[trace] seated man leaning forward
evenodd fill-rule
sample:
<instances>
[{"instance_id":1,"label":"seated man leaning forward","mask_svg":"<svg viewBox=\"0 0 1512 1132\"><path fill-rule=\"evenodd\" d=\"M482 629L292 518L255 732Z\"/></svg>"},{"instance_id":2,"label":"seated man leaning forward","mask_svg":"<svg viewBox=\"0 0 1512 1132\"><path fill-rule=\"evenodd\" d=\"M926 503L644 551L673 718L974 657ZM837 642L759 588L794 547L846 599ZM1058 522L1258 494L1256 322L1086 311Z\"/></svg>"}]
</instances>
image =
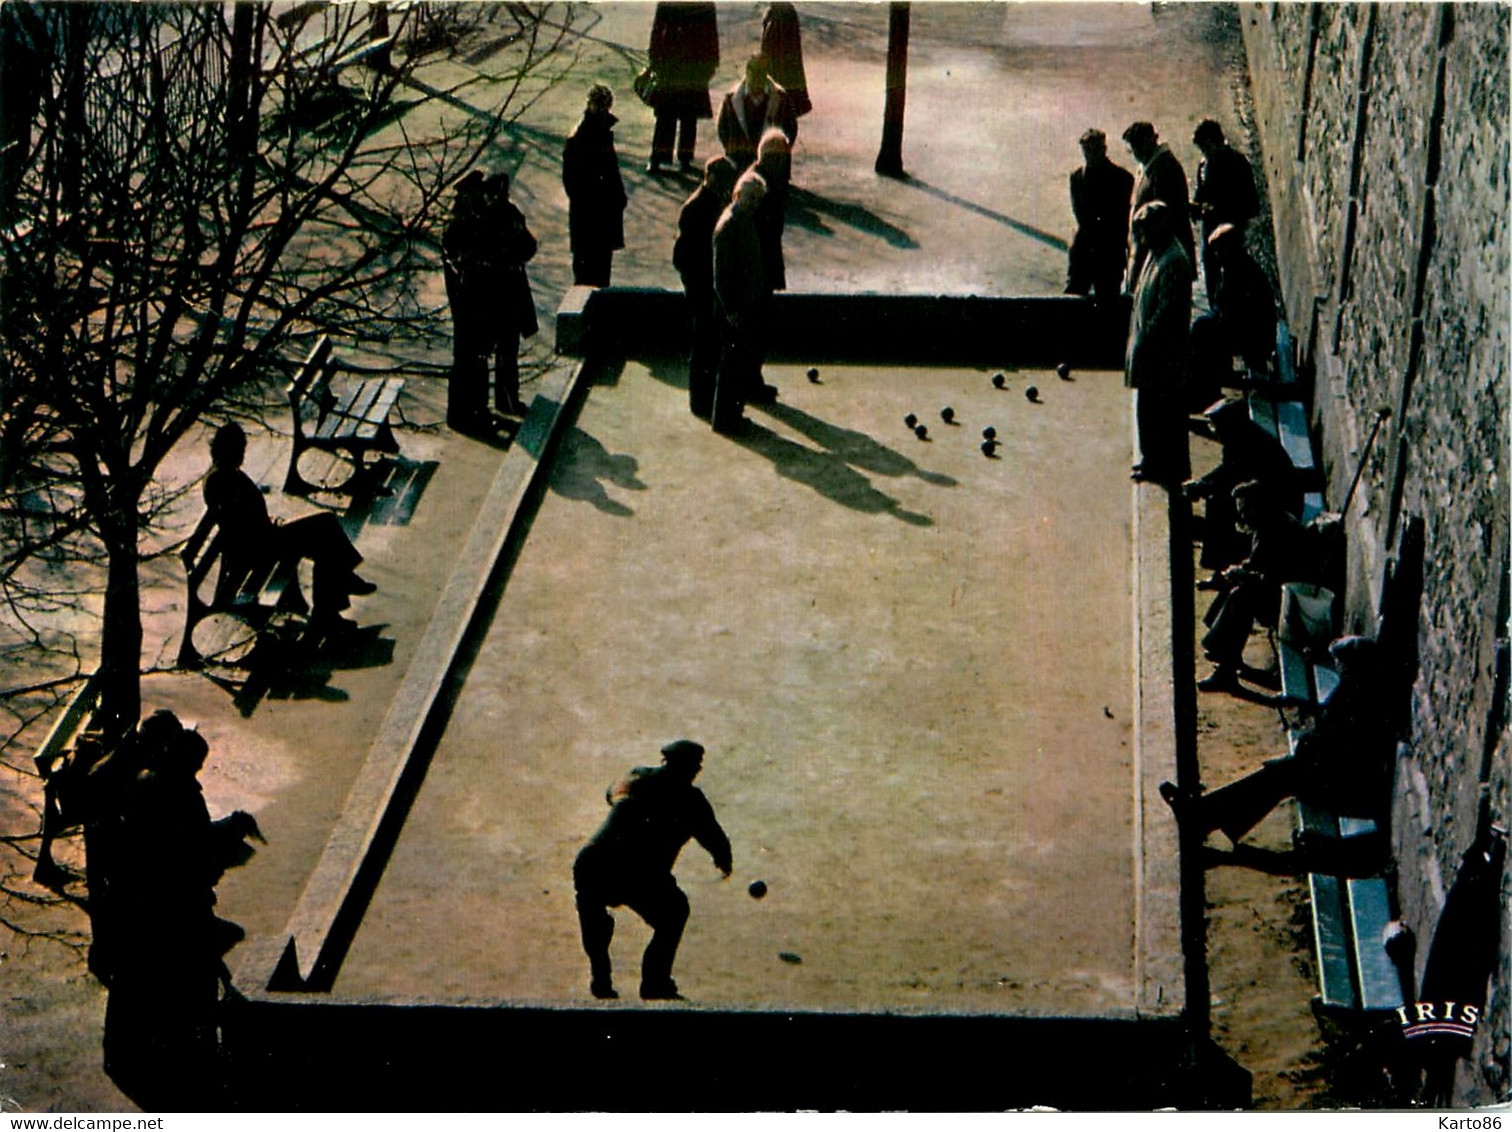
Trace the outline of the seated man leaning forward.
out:
<instances>
[{"instance_id":1,"label":"seated man leaning forward","mask_svg":"<svg viewBox=\"0 0 1512 1132\"><path fill-rule=\"evenodd\" d=\"M240 425L232 422L218 428L210 443L213 466L202 487L206 508L220 527L224 541L223 568L250 570L273 559L294 563L303 558L314 564L310 624L312 630L325 633L351 624L339 615L350 606L350 596L372 594L377 586L354 573L362 558L334 514L324 511L287 522L271 519L261 490L242 469L246 448L246 435Z\"/></svg>"},{"instance_id":2,"label":"seated man leaning forward","mask_svg":"<svg viewBox=\"0 0 1512 1132\"><path fill-rule=\"evenodd\" d=\"M1390 714L1381 703L1381 666L1377 641L1363 636L1344 636L1333 641L1328 650L1338 669L1340 683L1323 707L1315 725L1297 742L1295 753L1269 761L1256 771L1208 793L1187 792L1165 781L1159 791L1184 825L1204 836L1216 828L1236 844L1282 801L1294 797L1339 815L1382 820L1389 806L1396 740Z\"/></svg>"},{"instance_id":3,"label":"seated man leaning forward","mask_svg":"<svg viewBox=\"0 0 1512 1132\"><path fill-rule=\"evenodd\" d=\"M615 923L607 908L627 905L650 925L654 933L642 957L640 992L643 999L680 999L671 971L689 913L689 902L671 873L680 850L691 837L707 850L725 879L732 871L731 845L705 795L691 784L701 769L704 747L684 738L662 747L663 766L635 768L605 795L612 809L602 825L579 853L573 867L582 941L590 963L591 993L599 999L616 999L609 950Z\"/></svg>"}]
</instances>

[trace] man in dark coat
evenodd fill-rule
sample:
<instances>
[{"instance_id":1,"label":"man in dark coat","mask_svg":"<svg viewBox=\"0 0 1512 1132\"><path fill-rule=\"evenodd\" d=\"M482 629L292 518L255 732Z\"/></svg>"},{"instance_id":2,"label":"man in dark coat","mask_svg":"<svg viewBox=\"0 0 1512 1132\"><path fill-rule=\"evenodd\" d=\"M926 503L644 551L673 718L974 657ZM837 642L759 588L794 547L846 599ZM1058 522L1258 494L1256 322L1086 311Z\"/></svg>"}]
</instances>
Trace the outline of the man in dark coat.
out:
<instances>
[{"instance_id":1,"label":"man in dark coat","mask_svg":"<svg viewBox=\"0 0 1512 1132\"><path fill-rule=\"evenodd\" d=\"M624 247L623 218L627 200L614 145L613 127L618 120L611 112L613 93L606 85L594 84L589 91L584 115L564 144L562 181L569 200L569 236L575 285L609 287L613 252Z\"/></svg>"},{"instance_id":2,"label":"man in dark coat","mask_svg":"<svg viewBox=\"0 0 1512 1132\"><path fill-rule=\"evenodd\" d=\"M1194 132L1193 141L1203 156L1198 168L1192 206L1200 219L1203 239L1202 267L1204 283L1211 298L1216 287L1214 253L1210 238L1221 225L1232 225L1242 240L1246 224L1259 212L1259 201L1252 167L1247 159L1227 143L1221 125L1209 118L1200 123Z\"/></svg>"},{"instance_id":3,"label":"man in dark coat","mask_svg":"<svg viewBox=\"0 0 1512 1132\"><path fill-rule=\"evenodd\" d=\"M694 159L698 120L713 118L712 104L708 88L720 62L716 9L713 2L661 2L656 5L649 46L649 66L655 76L653 103L655 122L648 172L654 174L672 161L674 138L678 163L685 172Z\"/></svg>"},{"instance_id":4,"label":"man in dark coat","mask_svg":"<svg viewBox=\"0 0 1512 1132\"><path fill-rule=\"evenodd\" d=\"M681 849L691 838L703 846L726 879L732 871L732 848L705 795L692 784L702 766L703 746L684 738L662 747L663 766L636 768L605 795L611 807L608 818L579 853L573 870L582 941L590 963L592 995L602 999L616 998L609 952L615 923L607 908L627 905L650 925L654 934L643 955L640 991L642 999L680 999L671 970L689 913L688 900L671 872Z\"/></svg>"},{"instance_id":5,"label":"man in dark coat","mask_svg":"<svg viewBox=\"0 0 1512 1132\"><path fill-rule=\"evenodd\" d=\"M727 155L741 173L755 162L760 139L770 127L780 128L791 142L796 136L797 125L788 94L770 75L769 60L759 53L748 60L743 79L723 97L717 123L718 135Z\"/></svg>"},{"instance_id":6,"label":"man in dark coat","mask_svg":"<svg viewBox=\"0 0 1512 1132\"><path fill-rule=\"evenodd\" d=\"M1156 200L1164 203L1170 211L1170 227L1175 238L1195 270L1196 256L1189 207L1188 182L1182 166L1167 146L1160 142L1152 124L1140 120L1130 125L1123 133L1123 139L1138 165L1130 208L1131 218L1142 207ZM1124 288L1131 295L1138 280L1143 255L1135 245L1131 250Z\"/></svg>"},{"instance_id":7,"label":"man in dark coat","mask_svg":"<svg viewBox=\"0 0 1512 1132\"><path fill-rule=\"evenodd\" d=\"M454 326L454 364L448 380L448 424L461 432L487 427L487 357L495 354L494 405L502 414L520 414L518 358L520 339L537 333L538 325L525 267L538 248L521 212L509 200L509 175L502 172L486 178L476 170L459 182L453 216L443 235L443 264Z\"/></svg>"},{"instance_id":8,"label":"man in dark coat","mask_svg":"<svg viewBox=\"0 0 1512 1132\"><path fill-rule=\"evenodd\" d=\"M762 386L762 324L770 291L766 283L764 261L757 216L765 191L765 181L753 170L748 170L737 182L732 202L717 223L714 236L714 284L717 310L724 334L724 348L716 383L712 420L714 430L728 434L738 429L745 403L759 396Z\"/></svg>"},{"instance_id":9,"label":"man in dark coat","mask_svg":"<svg viewBox=\"0 0 1512 1132\"><path fill-rule=\"evenodd\" d=\"M1107 158L1105 133L1089 128L1079 140L1085 164L1070 174L1070 197L1077 228L1069 250L1065 293L1079 295L1093 294L1100 300L1116 298L1120 292L1127 254L1128 228L1134 181L1133 175Z\"/></svg>"},{"instance_id":10,"label":"man in dark coat","mask_svg":"<svg viewBox=\"0 0 1512 1132\"><path fill-rule=\"evenodd\" d=\"M377 586L354 573L362 558L332 511L321 511L292 521L276 523L270 518L262 491L242 469L247 439L240 425L233 422L220 427L209 442L213 466L202 487L206 508L217 520L224 543L221 571L249 571L272 558L293 562L307 558L313 565L310 629L323 632L345 625L340 613L350 606L350 596L372 594Z\"/></svg>"},{"instance_id":11,"label":"man in dark coat","mask_svg":"<svg viewBox=\"0 0 1512 1132\"><path fill-rule=\"evenodd\" d=\"M1186 479L1190 468L1182 406L1187 362L1192 281L1192 267L1171 229L1171 210L1160 201L1144 205L1134 216L1130 228L1142 268L1134 290L1126 358L1125 384L1137 390L1136 414L1141 459L1132 468L1134 478L1173 485Z\"/></svg>"},{"instance_id":12,"label":"man in dark coat","mask_svg":"<svg viewBox=\"0 0 1512 1132\"><path fill-rule=\"evenodd\" d=\"M489 351L488 299L483 250L489 244L486 178L480 170L472 170L457 183L452 213L442 236L443 273L453 325L453 362L447 385L447 424L457 431L470 431L485 422L487 391L487 355Z\"/></svg>"},{"instance_id":13,"label":"man in dark coat","mask_svg":"<svg viewBox=\"0 0 1512 1132\"><path fill-rule=\"evenodd\" d=\"M812 105L809 95L803 59L799 16L794 4L779 0L770 4L763 19L760 51L769 61L771 76L788 94L791 112L794 119L794 139L796 136L796 119L810 112Z\"/></svg>"},{"instance_id":14,"label":"man in dark coat","mask_svg":"<svg viewBox=\"0 0 1512 1132\"><path fill-rule=\"evenodd\" d=\"M489 297L491 312L489 341L495 355L495 408L506 415L523 415L523 406L519 396L519 352L521 339L533 336L538 330L538 322L525 266L535 255L538 245L521 212L509 199L510 177L501 171L489 179L486 186L489 223Z\"/></svg>"},{"instance_id":15,"label":"man in dark coat","mask_svg":"<svg viewBox=\"0 0 1512 1132\"><path fill-rule=\"evenodd\" d=\"M726 157L710 158L706 164L702 183L683 205L678 218L678 234L673 251L673 263L683 283L689 308L691 344L688 366L690 408L694 415L706 420L711 417L721 346L720 322L715 309L713 258L713 233L719 218L729 203L735 180L735 169Z\"/></svg>"},{"instance_id":16,"label":"man in dark coat","mask_svg":"<svg viewBox=\"0 0 1512 1132\"><path fill-rule=\"evenodd\" d=\"M1190 406L1198 408L1217 399L1222 388L1235 385L1232 357L1242 355L1248 367L1262 372L1276 342L1276 312L1274 295L1264 271L1247 252L1241 231L1227 223L1216 228L1208 238L1204 258L1210 310L1195 320L1192 329L1192 376Z\"/></svg>"},{"instance_id":17,"label":"man in dark coat","mask_svg":"<svg viewBox=\"0 0 1512 1132\"><path fill-rule=\"evenodd\" d=\"M1200 641L1205 655L1215 664L1214 672L1197 683L1202 691L1237 691L1244 647L1257 619L1272 619L1278 614L1283 583L1318 583L1324 572L1322 537L1279 504L1272 488L1251 481L1238 486L1232 493L1240 524L1252 532L1250 553L1242 562L1225 570L1220 577L1225 589L1217 595L1203 618L1208 630Z\"/></svg>"},{"instance_id":18,"label":"man in dark coat","mask_svg":"<svg viewBox=\"0 0 1512 1132\"><path fill-rule=\"evenodd\" d=\"M1204 795L1188 794L1166 781L1159 790L1184 826L1204 835L1218 828L1235 844L1286 798L1296 797L1344 816L1383 820L1388 809L1396 741L1387 713L1380 710L1379 657L1376 642L1367 637L1347 636L1333 641L1328 650L1338 669L1339 684L1323 707L1315 725L1300 738L1293 754L1269 761L1251 774Z\"/></svg>"},{"instance_id":19,"label":"man in dark coat","mask_svg":"<svg viewBox=\"0 0 1512 1132\"><path fill-rule=\"evenodd\" d=\"M1198 586L1204 589L1220 588L1216 572L1239 561L1250 549L1250 539L1239 533L1232 491L1242 483L1256 482L1273 493L1276 503L1289 514L1300 517L1303 493L1300 478L1278 439L1250 419L1244 400L1229 400L1212 407L1205 414L1212 432L1222 447L1221 461L1206 474L1183 485L1183 493L1190 500L1206 500L1201 531L1203 547L1200 564L1216 574Z\"/></svg>"}]
</instances>

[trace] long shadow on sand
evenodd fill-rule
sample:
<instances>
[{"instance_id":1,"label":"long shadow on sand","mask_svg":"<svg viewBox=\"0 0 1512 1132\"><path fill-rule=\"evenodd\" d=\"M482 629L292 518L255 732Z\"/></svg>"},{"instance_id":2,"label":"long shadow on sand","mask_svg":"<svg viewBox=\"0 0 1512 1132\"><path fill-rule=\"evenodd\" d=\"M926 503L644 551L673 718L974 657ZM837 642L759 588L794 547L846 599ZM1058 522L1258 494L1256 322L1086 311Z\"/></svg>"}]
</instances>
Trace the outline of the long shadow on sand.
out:
<instances>
[{"instance_id":1,"label":"long shadow on sand","mask_svg":"<svg viewBox=\"0 0 1512 1132\"><path fill-rule=\"evenodd\" d=\"M947 475L922 470L915 462L864 433L830 424L792 406L774 403L758 407L761 411L805 436L848 464L872 473L891 477L914 476L934 486L953 487L958 485L958 481Z\"/></svg>"},{"instance_id":2,"label":"long shadow on sand","mask_svg":"<svg viewBox=\"0 0 1512 1132\"><path fill-rule=\"evenodd\" d=\"M896 500L877 489L866 476L857 471L843 458L830 451L815 451L781 437L769 429L748 419L738 436L733 437L736 443L770 460L779 475L807 486L829 499L859 512L888 514L914 526L933 526L933 520L928 516L909 511Z\"/></svg>"},{"instance_id":3,"label":"long shadow on sand","mask_svg":"<svg viewBox=\"0 0 1512 1132\"><path fill-rule=\"evenodd\" d=\"M824 217L867 234L879 237L892 247L913 251L920 246L907 232L885 220L865 207L853 202L830 200L803 189L795 188L789 193L786 217L789 225L824 235L834 235L834 229L824 221Z\"/></svg>"},{"instance_id":4,"label":"long shadow on sand","mask_svg":"<svg viewBox=\"0 0 1512 1132\"><path fill-rule=\"evenodd\" d=\"M1070 246L1063 238L951 193L908 175L898 178L899 183L919 190L935 198L986 218L1047 245L1061 252L1067 252Z\"/></svg>"},{"instance_id":5,"label":"long shadow on sand","mask_svg":"<svg viewBox=\"0 0 1512 1132\"><path fill-rule=\"evenodd\" d=\"M567 499L591 503L602 512L621 517L631 517L635 511L610 496L605 486L606 482L627 490L644 491L647 485L638 477L639 463L633 455L610 453L601 441L575 426L561 441L561 448L550 469L549 489Z\"/></svg>"}]
</instances>

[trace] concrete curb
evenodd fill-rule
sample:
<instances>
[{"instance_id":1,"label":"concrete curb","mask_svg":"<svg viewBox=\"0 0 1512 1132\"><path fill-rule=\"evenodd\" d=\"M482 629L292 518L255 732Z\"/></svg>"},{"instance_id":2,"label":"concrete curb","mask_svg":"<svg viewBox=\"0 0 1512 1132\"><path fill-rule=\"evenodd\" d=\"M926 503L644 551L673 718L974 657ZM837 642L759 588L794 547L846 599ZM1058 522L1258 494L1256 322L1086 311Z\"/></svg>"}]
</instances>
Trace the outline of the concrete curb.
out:
<instances>
[{"instance_id":1,"label":"concrete curb","mask_svg":"<svg viewBox=\"0 0 1512 1132\"><path fill-rule=\"evenodd\" d=\"M279 953L270 967L268 951L253 954L243 966L253 977L252 985L305 990L323 989L334 977L350 935L382 871L389 841L397 831L430 753L427 735L447 709L447 696L466 654L466 641L495 584L508 546L521 537L529 516L528 501L547 469L550 446L563 428L591 367L585 362L574 367L554 398L537 394L487 496L403 680L372 743L328 841L282 935L271 942Z\"/></svg>"}]
</instances>

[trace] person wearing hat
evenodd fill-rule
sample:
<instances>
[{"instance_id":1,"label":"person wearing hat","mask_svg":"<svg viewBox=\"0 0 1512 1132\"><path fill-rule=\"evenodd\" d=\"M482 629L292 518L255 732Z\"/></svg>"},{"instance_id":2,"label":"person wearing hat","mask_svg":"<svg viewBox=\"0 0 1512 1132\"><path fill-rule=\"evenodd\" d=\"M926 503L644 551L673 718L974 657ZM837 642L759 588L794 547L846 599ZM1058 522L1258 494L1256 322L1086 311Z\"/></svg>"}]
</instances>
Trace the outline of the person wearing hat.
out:
<instances>
[{"instance_id":1,"label":"person wearing hat","mask_svg":"<svg viewBox=\"0 0 1512 1132\"><path fill-rule=\"evenodd\" d=\"M1120 291L1125 264L1134 177L1129 171L1113 163L1107 156L1105 135L1101 130L1089 129L1078 139L1085 164L1071 172L1069 180L1071 204L1077 227L1069 249L1065 294L1093 295L1100 300L1116 298Z\"/></svg>"},{"instance_id":2,"label":"person wearing hat","mask_svg":"<svg viewBox=\"0 0 1512 1132\"><path fill-rule=\"evenodd\" d=\"M1143 207L1134 215L1130 230L1140 254L1141 270L1134 291L1126 356L1125 385L1137 391L1136 417L1140 458L1131 471L1135 479L1174 486L1187 478L1190 469L1183 403L1187 367L1191 308L1192 269L1172 230L1173 211L1157 200Z\"/></svg>"},{"instance_id":3,"label":"person wearing hat","mask_svg":"<svg viewBox=\"0 0 1512 1132\"><path fill-rule=\"evenodd\" d=\"M1292 754L1267 762L1254 772L1206 794L1184 791L1168 781L1160 784L1160 792L1183 825L1203 835L1220 829L1235 845L1283 800L1294 797L1342 816L1383 820L1389 805L1395 743L1392 716L1380 706L1380 650L1373 638L1351 635L1333 640L1328 649L1341 681L1321 709L1315 724L1300 737Z\"/></svg>"},{"instance_id":4,"label":"person wearing hat","mask_svg":"<svg viewBox=\"0 0 1512 1132\"><path fill-rule=\"evenodd\" d=\"M1208 630L1201 642L1204 653L1215 665L1214 672L1197 683L1202 691L1238 691L1244 646L1257 619L1269 621L1279 613L1280 588L1283 583L1319 583L1324 565L1321 547L1312 531L1280 506L1271 486L1251 480L1234 488L1232 493L1239 524L1251 532L1251 547L1247 558L1219 574L1221 589L1203 618Z\"/></svg>"},{"instance_id":5,"label":"person wearing hat","mask_svg":"<svg viewBox=\"0 0 1512 1132\"><path fill-rule=\"evenodd\" d=\"M635 768L605 794L611 812L576 857L573 872L582 942L590 963L590 992L599 999L616 998L609 950L615 923L608 909L624 905L642 917L654 932L642 958L640 993L643 1000L681 998L671 971L689 913L689 903L671 871L682 848L690 838L703 847L726 879L732 872L732 848L705 795L692 784L701 770L704 748L691 740L679 739L661 748L662 766Z\"/></svg>"},{"instance_id":6,"label":"person wearing hat","mask_svg":"<svg viewBox=\"0 0 1512 1132\"><path fill-rule=\"evenodd\" d=\"M1259 200L1252 166L1245 156L1228 144L1220 123L1206 118L1196 127L1192 140L1203 156L1199 164L1192 199L1193 210L1200 219L1203 242L1202 269L1204 282L1211 302L1216 288L1215 277L1216 263L1210 237L1220 226L1228 225L1237 230L1242 242L1245 226L1259 211Z\"/></svg>"},{"instance_id":7,"label":"person wearing hat","mask_svg":"<svg viewBox=\"0 0 1512 1132\"><path fill-rule=\"evenodd\" d=\"M611 110L614 99L613 92L604 84L593 84L587 95L584 115L564 143L562 174L563 185L569 201L569 240L573 261L574 285L605 287L610 285L613 252L624 247L623 215L628 202L614 144L614 127L618 120Z\"/></svg>"},{"instance_id":8,"label":"person wearing hat","mask_svg":"<svg viewBox=\"0 0 1512 1132\"><path fill-rule=\"evenodd\" d=\"M1252 420L1244 400L1222 400L1208 407L1204 414L1214 439L1221 445L1221 460L1210 471L1181 485L1183 493L1189 501L1205 500L1201 529L1202 553L1199 565L1216 573L1198 586L1201 590L1222 588L1217 572L1241 560L1249 550L1250 540L1240 534L1232 493L1239 484L1254 481L1271 490L1278 504L1288 513L1300 517L1303 497L1301 478L1278 439Z\"/></svg>"},{"instance_id":9,"label":"person wearing hat","mask_svg":"<svg viewBox=\"0 0 1512 1132\"><path fill-rule=\"evenodd\" d=\"M1190 207L1187 178L1181 164L1166 144L1160 141L1153 125L1139 120L1127 127L1122 136L1131 155L1138 165L1130 208L1132 235L1132 218L1145 205L1159 200L1171 210L1170 230L1195 271L1195 246L1190 219ZM1145 253L1136 242L1131 244L1124 290L1132 295L1138 280Z\"/></svg>"},{"instance_id":10,"label":"person wearing hat","mask_svg":"<svg viewBox=\"0 0 1512 1132\"><path fill-rule=\"evenodd\" d=\"M1242 229L1226 223L1215 228L1205 243L1204 267L1210 311L1195 318L1191 332L1192 365L1189 404L1195 411L1218 397L1222 388L1240 385L1233 370L1233 358L1240 355L1249 369L1263 372L1275 346L1277 320L1274 293L1264 271L1246 249Z\"/></svg>"}]
</instances>

